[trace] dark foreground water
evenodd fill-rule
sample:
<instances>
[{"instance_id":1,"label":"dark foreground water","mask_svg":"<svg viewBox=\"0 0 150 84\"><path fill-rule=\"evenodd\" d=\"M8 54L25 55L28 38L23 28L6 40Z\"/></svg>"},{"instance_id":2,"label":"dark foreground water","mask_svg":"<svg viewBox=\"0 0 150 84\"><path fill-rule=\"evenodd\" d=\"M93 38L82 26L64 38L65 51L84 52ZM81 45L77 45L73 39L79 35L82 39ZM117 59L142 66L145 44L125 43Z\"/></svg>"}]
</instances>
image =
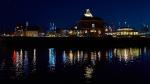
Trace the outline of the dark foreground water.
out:
<instances>
[{"instance_id":1,"label":"dark foreground water","mask_svg":"<svg viewBox=\"0 0 150 84\"><path fill-rule=\"evenodd\" d=\"M47 80L50 82L48 83L53 82L57 83L57 82L73 84L72 83L80 84L78 83L86 84L90 83L97 84L107 84L105 83L113 84L117 83L118 84L126 83L127 84L134 84L138 83L145 84L150 84L150 49L146 47L137 48L133 47L129 47L127 48L102 48L92 49L88 48L82 49L73 48L69 49L49 48L30 48L26 49L18 48L17 49L13 48L0 48L0 80Z\"/></svg>"}]
</instances>

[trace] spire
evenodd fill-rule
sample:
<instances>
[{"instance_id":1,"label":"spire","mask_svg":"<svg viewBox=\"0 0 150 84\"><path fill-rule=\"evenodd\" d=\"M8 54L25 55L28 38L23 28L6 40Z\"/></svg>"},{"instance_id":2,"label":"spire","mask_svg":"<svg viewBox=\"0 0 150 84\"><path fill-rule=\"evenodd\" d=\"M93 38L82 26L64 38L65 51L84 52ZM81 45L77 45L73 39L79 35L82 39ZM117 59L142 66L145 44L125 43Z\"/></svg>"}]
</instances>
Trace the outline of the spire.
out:
<instances>
[{"instance_id":1,"label":"spire","mask_svg":"<svg viewBox=\"0 0 150 84\"><path fill-rule=\"evenodd\" d=\"M26 22L26 27L30 26L29 25L29 22L27 20Z\"/></svg>"},{"instance_id":2,"label":"spire","mask_svg":"<svg viewBox=\"0 0 150 84\"><path fill-rule=\"evenodd\" d=\"M86 9L86 13L83 15L86 17L93 17L93 16L90 11L90 9Z\"/></svg>"}]
</instances>

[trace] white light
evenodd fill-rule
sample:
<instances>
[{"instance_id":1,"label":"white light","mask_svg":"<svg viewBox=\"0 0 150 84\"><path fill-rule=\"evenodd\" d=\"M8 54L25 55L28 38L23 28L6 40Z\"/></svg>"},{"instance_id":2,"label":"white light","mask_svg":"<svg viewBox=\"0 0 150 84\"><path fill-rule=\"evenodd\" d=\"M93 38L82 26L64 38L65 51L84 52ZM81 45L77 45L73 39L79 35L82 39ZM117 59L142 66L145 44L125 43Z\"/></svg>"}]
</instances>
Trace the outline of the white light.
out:
<instances>
[{"instance_id":1,"label":"white light","mask_svg":"<svg viewBox=\"0 0 150 84\"><path fill-rule=\"evenodd\" d=\"M93 16L88 8L87 10L86 8L86 13L84 14L86 18L87 17L93 17Z\"/></svg>"},{"instance_id":2,"label":"white light","mask_svg":"<svg viewBox=\"0 0 150 84\"><path fill-rule=\"evenodd\" d=\"M92 28L95 28L95 24L92 24Z\"/></svg>"}]
</instances>

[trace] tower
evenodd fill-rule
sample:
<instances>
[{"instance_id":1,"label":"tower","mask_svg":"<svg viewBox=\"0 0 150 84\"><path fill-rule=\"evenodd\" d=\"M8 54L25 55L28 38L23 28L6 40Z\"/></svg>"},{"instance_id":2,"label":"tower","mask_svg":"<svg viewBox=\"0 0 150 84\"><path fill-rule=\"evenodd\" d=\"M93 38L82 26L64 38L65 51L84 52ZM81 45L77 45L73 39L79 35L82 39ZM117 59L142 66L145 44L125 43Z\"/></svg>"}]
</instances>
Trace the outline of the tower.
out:
<instances>
[{"instance_id":1,"label":"tower","mask_svg":"<svg viewBox=\"0 0 150 84\"><path fill-rule=\"evenodd\" d=\"M49 27L49 31L51 32L56 31L56 26L53 21L53 23L50 22Z\"/></svg>"}]
</instances>

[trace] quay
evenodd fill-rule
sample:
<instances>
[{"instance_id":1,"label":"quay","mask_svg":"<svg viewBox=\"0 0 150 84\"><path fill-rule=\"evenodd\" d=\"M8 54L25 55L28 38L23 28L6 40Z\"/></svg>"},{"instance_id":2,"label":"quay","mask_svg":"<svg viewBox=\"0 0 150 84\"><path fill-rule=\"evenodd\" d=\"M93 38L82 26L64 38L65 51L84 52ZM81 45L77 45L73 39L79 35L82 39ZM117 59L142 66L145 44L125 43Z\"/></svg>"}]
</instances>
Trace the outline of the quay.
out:
<instances>
[{"instance_id":1,"label":"quay","mask_svg":"<svg viewBox=\"0 0 150 84\"><path fill-rule=\"evenodd\" d=\"M76 48L85 47L94 47L92 48L101 47L115 47L132 46L136 46L134 47L139 46L137 47L142 46L150 46L150 38L138 37L125 38L125 37L118 38L110 37L106 36L108 37L0 37L0 44L1 46L14 47L53 47L57 48L68 47L78 47Z\"/></svg>"}]
</instances>

